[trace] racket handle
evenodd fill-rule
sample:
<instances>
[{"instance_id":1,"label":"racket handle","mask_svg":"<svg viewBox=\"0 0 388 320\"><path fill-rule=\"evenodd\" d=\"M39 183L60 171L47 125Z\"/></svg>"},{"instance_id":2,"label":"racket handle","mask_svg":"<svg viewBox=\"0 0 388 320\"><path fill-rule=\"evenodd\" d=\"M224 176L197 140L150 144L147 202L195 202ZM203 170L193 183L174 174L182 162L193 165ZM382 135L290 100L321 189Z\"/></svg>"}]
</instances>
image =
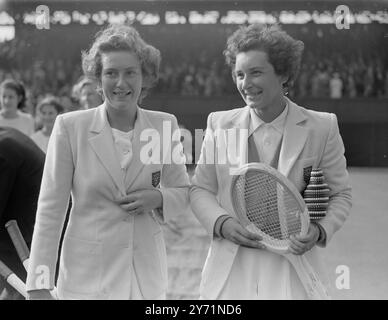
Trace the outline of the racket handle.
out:
<instances>
[{"instance_id":1,"label":"racket handle","mask_svg":"<svg viewBox=\"0 0 388 320\"><path fill-rule=\"evenodd\" d=\"M0 275L14 288L24 297L27 298L26 290L25 285L21 279L15 275L11 269L9 269L0 259Z\"/></svg>"},{"instance_id":2,"label":"racket handle","mask_svg":"<svg viewBox=\"0 0 388 320\"><path fill-rule=\"evenodd\" d=\"M298 256L291 254L286 254L286 256L291 263L294 267L305 289L308 296L311 300L332 300L325 286L322 282L313 268L304 255Z\"/></svg>"},{"instance_id":3,"label":"racket handle","mask_svg":"<svg viewBox=\"0 0 388 320\"><path fill-rule=\"evenodd\" d=\"M12 274L14 273L0 260L0 275L5 279L6 279Z\"/></svg>"},{"instance_id":4,"label":"racket handle","mask_svg":"<svg viewBox=\"0 0 388 320\"><path fill-rule=\"evenodd\" d=\"M29 258L28 258L26 259L22 262L22 263L26 271L28 272L28 270Z\"/></svg>"},{"instance_id":5,"label":"racket handle","mask_svg":"<svg viewBox=\"0 0 388 320\"><path fill-rule=\"evenodd\" d=\"M25 241L17 224L17 220L11 220L7 222L5 226L7 230L16 249L17 253L25 268L26 268L26 266L24 262L29 258L29 249Z\"/></svg>"}]
</instances>

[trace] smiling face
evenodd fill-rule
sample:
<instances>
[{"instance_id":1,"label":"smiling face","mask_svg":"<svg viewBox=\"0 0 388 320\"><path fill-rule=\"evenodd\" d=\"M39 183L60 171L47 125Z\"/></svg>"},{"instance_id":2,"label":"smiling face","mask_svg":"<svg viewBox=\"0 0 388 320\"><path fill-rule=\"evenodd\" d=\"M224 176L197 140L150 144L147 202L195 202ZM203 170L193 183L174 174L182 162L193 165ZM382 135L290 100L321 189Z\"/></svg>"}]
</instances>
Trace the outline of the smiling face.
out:
<instances>
[{"instance_id":1,"label":"smiling face","mask_svg":"<svg viewBox=\"0 0 388 320\"><path fill-rule=\"evenodd\" d=\"M40 112L40 117L42 121L43 126L48 127L53 127L55 120L58 114L58 112L56 108L53 105L49 104L45 104L41 106L39 110Z\"/></svg>"},{"instance_id":2,"label":"smiling face","mask_svg":"<svg viewBox=\"0 0 388 320\"><path fill-rule=\"evenodd\" d=\"M8 88L4 88L0 90L0 103L2 108L7 111L16 111L21 98L18 95L15 90Z\"/></svg>"},{"instance_id":3,"label":"smiling face","mask_svg":"<svg viewBox=\"0 0 388 320\"><path fill-rule=\"evenodd\" d=\"M108 108L112 108L116 110L126 110L136 108L142 88L143 79L140 61L134 53L123 51L116 52L108 52L101 55L102 68L101 77L101 81L102 89L105 99Z\"/></svg>"},{"instance_id":4,"label":"smiling face","mask_svg":"<svg viewBox=\"0 0 388 320\"><path fill-rule=\"evenodd\" d=\"M281 113L285 106L283 92L283 83L285 83L286 79L285 77L277 75L272 65L268 60L267 54L263 51L259 50L252 50L245 52L241 52L236 55L236 60L234 72L237 89L248 106L256 109L258 115L271 121L277 117Z\"/></svg>"}]
</instances>

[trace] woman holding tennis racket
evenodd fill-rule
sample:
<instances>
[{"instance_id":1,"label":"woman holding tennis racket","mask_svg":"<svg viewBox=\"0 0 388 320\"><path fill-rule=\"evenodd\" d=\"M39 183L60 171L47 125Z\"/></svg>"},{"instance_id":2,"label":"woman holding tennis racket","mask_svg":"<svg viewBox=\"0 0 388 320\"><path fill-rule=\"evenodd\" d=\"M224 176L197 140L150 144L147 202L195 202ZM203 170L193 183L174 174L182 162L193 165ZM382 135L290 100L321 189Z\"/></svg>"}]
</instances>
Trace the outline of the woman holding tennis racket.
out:
<instances>
[{"instance_id":1,"label":"woman holding tennis racket","mask_svg":"<svg viewBox=\"0 0 388 320\"><path fill-rule=\"evenodd\" d=\"M229 37L224 53L228 64L232 70L232 76L238 90L247 105L243 108L211 113L208 118L206 134L202 147L201 156L192 181L193 185L190 191L191 206L194 213L213 239L203 271L200 292L201 297L207 299L304 299L328 296L324 287L327 283L322 264L316 246L325 247L335 233L342 225L350 212L351 204L351 189L349 185L343 141L340 136L336 116L332 114L312 111L297 105L285 96L296 78L300 66L304 43L294 39L276 25L271 27L255 24L247 27L242 27ZM265 210L275 204L277 214L291 203L279 198L281 189L275 184L282 181L281 188L297 194L293 199L302 198L297 193L305 190L311 168L321 168L330 191L326 216L317 222L306 224L306 231L289 236L287 254L297 256L303 255L304 263L270 249L264 233L256 233L244 223L239 214L244 210L248 222L255 213L249 209L257 205L263 212L256 225L268 226L279 225L279 230L283 233L281 217ZM260 163L261 169L266 166L276 170L256 184L251 173L240 184L241 191L235 191L236 182L235 175L240 173L246 163ZM323 283L313 295L305 282L311 280L314 286L318 276ZM308 264L309 268L300 273L299 266ZM302 202L301 210L297 217L303 214L303 202L295 199L295 203Z\"/></svg>"},{"instance_id":2,"label":"woman holding tennis racket","mask_svg":"<svg viewBox=\"0 0 388 320\"><path fill-rule=\"evenodd\" d=\"M31 299L50 299L49 291L54 285L57 252L70 194L72 198L72 207L62 246L56 295L61 299L165 299L167 287L167 262L161 224L183 211L188 203L188 191L189 181L184 162L183 151L171 157L170 150L182 150L179 139L175 140L162 136L164 126L169 125L173 133L179 128L174 115L140 108L141 99L157 80L160 60L160 51L146 43L134 28L122 25L113 25L98 33L95 41L88 52L83 53L84 74L96 80L104 97L104 103L96 108L71 112L57 116L48 147L40 194L32 244L27 281L27 290ZM149 142L150 135L161 138ZM159 140L160 144L149 146L154 141ZM165 146L172 149L163 150Z\"/></svg>"}]
</instances>

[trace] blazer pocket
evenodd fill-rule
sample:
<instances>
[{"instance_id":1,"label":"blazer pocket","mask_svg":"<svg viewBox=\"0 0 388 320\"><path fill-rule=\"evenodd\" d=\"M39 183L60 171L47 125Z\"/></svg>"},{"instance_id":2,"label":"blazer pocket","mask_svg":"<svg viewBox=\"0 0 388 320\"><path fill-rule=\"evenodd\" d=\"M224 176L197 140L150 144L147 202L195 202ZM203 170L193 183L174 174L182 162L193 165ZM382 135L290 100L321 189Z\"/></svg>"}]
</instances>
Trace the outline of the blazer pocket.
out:
<instances>
[{"instance_id":1,"label":"blazer pocket","mask_svg":"<svg viewBox=\"0 0 388 320\"><path fill-rule=\"evenodd\" d=\"M100 239L104 242L104 244L112 247L125 248L130 247L132 239L131 238L131 224L133 223L133 219L126 213L122 214L122 213L111 212L106 218L101 219L101 224L103 227L99 234Z\"/></svg>"},{"instance_id":2,"label":"blazer pocket","mask_svg":"<svg viewBox=\"0 0 388 320\"><path fill-rule=\"evenodd\" d=\"M59 279L58 281L65 291L84 294L98 294L101 280L101 266L102 244L99 242L85 240L67 236L64 242L61 257L61 263Z\"/></svg>"}]
</instances>

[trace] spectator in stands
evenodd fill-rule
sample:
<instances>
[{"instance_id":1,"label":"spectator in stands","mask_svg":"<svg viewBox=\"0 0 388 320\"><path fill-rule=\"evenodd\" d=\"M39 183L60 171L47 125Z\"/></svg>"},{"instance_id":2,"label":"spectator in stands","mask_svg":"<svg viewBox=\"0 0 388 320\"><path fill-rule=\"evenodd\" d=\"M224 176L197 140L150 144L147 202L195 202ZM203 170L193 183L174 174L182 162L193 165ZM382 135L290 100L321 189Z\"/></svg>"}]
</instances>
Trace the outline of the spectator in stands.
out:
<instances>
[{"instance_id":1,"label":"spectator in stands","mask_svg":"<svg viewBox=\"0 0 388 320\"><path fill-rule=\"evenodd\" d=\"M300 97L305 97L307 96L308 88L308 81L309 83L308 74L305 66L302 66L302 68L297 82L298 84L298 94L296 94Z\"/></svg>"},{"instance_id":2,"label":"spectator in stands","mask_svg":"<svg viewBox=\"0 0 388 320\"><path fill-rule=\"evenodd\" d=\"M374 84L375 82L373 96L376 97L380 98L384 96L384 78L383 69L381 68L376 68L375 71L375 75Z\"/></svg>"},{"instance_id":3,"label":"spectator in stands","mask_svg":"<svg viewBox=\"0 0 388 320\"><path fill-rule=\"evenodd\" d=\"M97 90L97 84L92 80L85 77L82 77L79 82L75 85L74 92L78 99L81 109L89 109L94 108L102 104L103 101L101 96Z\"/></svg>"},{"instance_id":4,"label":"spectator in stands","mask_svg":"<svg viewBox=\"0 0 388 320\"><path fill-rule=\"evenodd\" d=\"M12 127L16 129L29 136L34 133L34 121L33 117L29 114L19 111L25 107L26 95L24 85L20 82L12 79L8 79L3 81L0 85L0 126L5 126Z\"/></svg>"},{"instance_id":5,"label":"spectator in stands","mask_svg":"<svg viewBox=\"0 0 388 320\"><path fill-rule=\"evenodd\" d=\"M317 97L321 98L325 98L329 97L329 80L330 82L329 75L327 69L323 66L318 70L317 79L317 84L318 88Z\"/></svg>"},{"instance_id":6,"label":"spectator in stands","mask_svg":"<svg viewBox=\"0 0 388 320\"><path fill-rule=\"evenodd\" d=\"M363 76L366 70L360 67L356 66L355 66L353 70L354 70L353 74L353 78L355 83L356 95L358 97L362 97L364 96L365 88L364 78Z\"/></svg>"},{"instance_id":7,"label":"spectator in stands","mask_svg":"<svg viewBox=\"0 0 388 320\"><path fill-rule=\"evenodd\" d=\"M374 81L375 79L373 67L370 65L369 65L365 73L363 83L364 81L364 94L363 92L364 97L371 97L373 93L374 89Z\"/></svg>"},{"instance_id":8,"label":"spectator in stands","mask_svg":"<svg viewBox=\"0 0 388 320\"><path fill-rule=\"evenodd\" d=\"M387 66L385 62L387 51L380 42L376 41L384 33L381 26L374 25L354 26L349 34L338 33L334 26L323 27L319 25L302 25L299 30L308 49L304 58L304 63L309 71L323 67L330 75L334 69L339 72L346 88L347 84L347 77L343 77L343 72L352 70L356 91L356 96L363 97L365 94L370 97L375 97L386 94L384 84L380 90L378 69L382 71L383 81ZM65 44L60 44L48 52L40 49L43 35L31 37L30 31L18 30L17 34L15 39L2 43L0 50L0 66L9 66L10 70L3 71L4 75L0 75L0 80L11 77L22 81L33 90L35 96L44 95L49 92L61 97L60 88L69 83L74 83L82 73L78 53L80 49L76 44L70 48L67 57L63 57L62 51ZM183 91L200 95L204 95L203 76L198 78L198 70L205 66L207 71L206 77L209 73L209 61L215 61L220 62L221 57L220 52L221 45L220 40L230 33L227 26L210 26L206 35L198 34L199 31L191 30L188 38L186 28L172 30L168 27L155 30L147 34L152 38L164 39L162 48L165 52L160 84L155 88L154 92L166 94L179 94ZM311 93L310 85L313 79L312 72L308 71L306 89L300 83L296 87L296 95L329 97L329 85L327 84L326 93L321 93L318 87ZM182 86L185 77L190 71L185 61L195 68L197 74L193 76L195 89L183 90ZM223 70L217 69L216 76L223 81L221 85L221 93L233 94L235 91L223 76ZM374 84L366 89L365 77L366 71L370 65L374 68ZM178 53L173 46L169 45L175 41L184 41ZM77 110L74 102L69 110ZM206 94L211 95L214 90L208 89ZM344 89L344 96L348 96L348 90ZM300 80L304 82L302 70ZM315 40L320 34L319 43ZM59 34L66 31L57 30ZM364 47L358 44L365 43ZM376 62L383 61L382 65ZM343 46L345 40L347 45Z\"/></svg>"},{"instance_id":9,"label":"spectator in stands","mask_svg":"<svg viewBox=\"0 0 388 320\"><path fill-rule=\"evenodd\" d=\"M350 71L347 76L346 88L347 96L351 98L355 98L357 95L356 87L355 82L353 75L353 72Z\"/></svg>"},{"instance_id":10,"label":"spectator in stands","mask_svg":"<svg viewBox=\"0 0 388 320\"><path fill-rule=\"evenodd\" d=\"M222 81L218 75L216 65L213 65L209 72L207 77L205 80L205 88L204 95L207 96L220 96L222 93Z\"/></svg>"},{"instance_id":11,"label":"spectator in stands","mask_svg":"<svg viewBox=\"0 0 388 320\"><path fill-rule=\"evenodd\" d=\"M59 100L60 104L64 107L65 112L67 112L79 110L79 105L74 103L70 95L64 94L59 96Z\"/></svg>"},{"instance_id":12,"label":"spectator in stands","mask_svg":"<svg viewBox=\"0 0 388 320\"><path fill-rule=\"evenodd\" d=\"M330 80L330 97L333 99L338 99L342 97L343 83L338 72L335 72Z\"/></svg>"},{"instance_id":13,"label":"spectator in stands","mask_svg":"<svg viewBox=\"0 0 388 320\"><path fill-rule=\"evenodd\" d=\"M195 84L195 79L193 75L191 74L187 74L184 78L184 80L182 84L181 95L184 96L193 96L197 95L197 87Z\"/></svg>"},{"instance_id":14,"label":"spectator in stands","mask_svg":"<svg viewBox=\"0 0 388 320\"><path fill-rule=\"evenodd\" d=\"M311 82L311 97L315 97L313 98L319 97L320 92L319 89L319 84L320 86L319 79L319 71L317 70L316 69L312 75Z\"/></svg>"},{"instance_id":15,"label":"spectator in stands","mask_svg":"<svg viewBox=\"0 0 388 320\"><path fill-rule=\"evenodd\" d=\"M46 153L48 144L52 131L56 117L64 111L63 105L61 105L56 97L50 96L52 97L47 97L40 101L37 107L37 115L41 122L43 126L42 128L31 135L31 139L35 142L44 153Z\"/></svg>"}]
</instances>

